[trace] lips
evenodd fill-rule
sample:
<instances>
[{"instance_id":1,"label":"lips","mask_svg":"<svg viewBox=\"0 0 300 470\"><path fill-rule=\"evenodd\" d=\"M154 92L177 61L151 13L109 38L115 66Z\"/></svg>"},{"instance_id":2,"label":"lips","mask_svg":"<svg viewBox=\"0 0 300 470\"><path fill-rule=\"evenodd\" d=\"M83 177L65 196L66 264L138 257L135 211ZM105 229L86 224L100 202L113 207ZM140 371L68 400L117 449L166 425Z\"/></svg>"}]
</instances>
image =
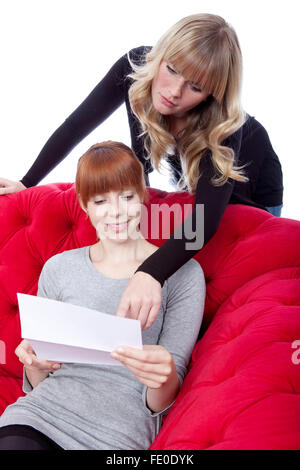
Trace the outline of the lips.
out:
<instances>
[{"instance_id":1,"label":"lips","mask_svg":"<svg viewBox=\"0 0 300 470\"><path fill-rule=\"evenodd\" d=\"M126 229L128 225L128 221L120 223L118 223L112 224L114 223L106 224L108 227L114 231L122 231Z\"/></svg>"},{"instance_id":2,"label":"lips","mask_svg":"<svg viewBox=\"0 0 300 470\"><path fill-rule=\"evenodd\" d=\"M174 103L170 101L162 95L161 94L161 99L162 103L169 107L174 107L175 105Z\"/></svg>"}]
</instances>

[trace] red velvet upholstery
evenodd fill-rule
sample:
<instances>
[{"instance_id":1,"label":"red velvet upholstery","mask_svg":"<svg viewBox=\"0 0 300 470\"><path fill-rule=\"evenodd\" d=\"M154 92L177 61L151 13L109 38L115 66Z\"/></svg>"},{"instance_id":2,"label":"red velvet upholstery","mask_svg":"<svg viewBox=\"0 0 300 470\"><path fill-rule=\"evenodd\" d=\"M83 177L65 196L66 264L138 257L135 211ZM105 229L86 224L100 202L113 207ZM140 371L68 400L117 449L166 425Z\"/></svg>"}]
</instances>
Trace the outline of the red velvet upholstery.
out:
<instances>
[{"instance_id":1,"label":"red velvet upholstery","mask_svg":"<svg viewBox=\"0 0 300 470\"><path fill-rule=\"evenodd\" d=\"M230 205L226 210L217 233L195 257L203 268L208 286L201 337L194 350L190 369L179 395L151 449L300 449L300 364L291 357L297 358L291 344L300 338L300 222L289 219L276 218L262 210L240 205ZM0 370L0 413L21 395L22 366L13 352L20 341L20 329L16 292L36 294L39 275L46 260L57 253L97 242L95 232L79 206L71 183L58 183L28 189L14 195L0 196L0 362L4 362ZM155 189L149 189L151 204L193 203L193 197L186 193L168 193ZM158 246L165 240L147 238Z\"/></svg>"}]
</instances>

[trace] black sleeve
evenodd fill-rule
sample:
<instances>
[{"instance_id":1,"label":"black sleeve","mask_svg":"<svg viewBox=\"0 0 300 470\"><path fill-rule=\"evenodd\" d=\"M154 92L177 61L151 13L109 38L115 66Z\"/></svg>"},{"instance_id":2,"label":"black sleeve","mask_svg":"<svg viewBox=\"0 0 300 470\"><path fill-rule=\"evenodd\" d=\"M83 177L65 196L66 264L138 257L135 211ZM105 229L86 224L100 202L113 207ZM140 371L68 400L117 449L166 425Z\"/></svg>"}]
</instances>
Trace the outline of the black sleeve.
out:
<instances>
[{"instance_id":1,"label":"black sleeve","mask_svg":"<svg viewBox=\"0 0 300 470\"><path fill-rule=\"evenodd\" d=\"M115 111L124 101L124 85L125 77L128 72L128 61L125 53L112 67L106 75L87 97L79 106L63 123L53 134L46 143L30 169L21 181L26 187L33 186L37 184L66 157L69 152L84 138Z\"/></svg>"},{"instance_id":2,"label":"black sleeve","mask_svg":"<svg viewBox=\"0 0 300 470\"><path fill-rule=\"evenodd\" d=\"M260 164L256 163L259 170L255 183L254 188L253 200L267 207L281 205L283 202L283 177L281 165L278 157L273 148L266 130L258 121L254 120L256 124L256 129L248 140L247 143L247 152L250 152L251 148L256 161L260 160Z\"/></svg>"},{"instance_id":3,"label":"black sleeve","mask_svg":"<svg viewBox=\"0 0 300 470\"><path fill-rule=\"evenodd\" d=\"M165 280L169 277L196 254L211 238L216 233L224 212L230 199L234 186L234 180L230 179L222 186L217 187L212 185L210 181L215 174L215 170L212 163L210 152L204 157L200 167L201 173L197 185L193 209L191 213L175 230L168 240L154 253L143 262L135 272L141 271L149 274L161 283L162 287ZM241 127L237 132L224 141L224 145L229 146L235 150L235 161L238 161L241 144L242 131ZM201 205L204 204L204 216L202 221L201 212ZM194 234L193 238L190 236Z\"/></svg>"}]
</instances>

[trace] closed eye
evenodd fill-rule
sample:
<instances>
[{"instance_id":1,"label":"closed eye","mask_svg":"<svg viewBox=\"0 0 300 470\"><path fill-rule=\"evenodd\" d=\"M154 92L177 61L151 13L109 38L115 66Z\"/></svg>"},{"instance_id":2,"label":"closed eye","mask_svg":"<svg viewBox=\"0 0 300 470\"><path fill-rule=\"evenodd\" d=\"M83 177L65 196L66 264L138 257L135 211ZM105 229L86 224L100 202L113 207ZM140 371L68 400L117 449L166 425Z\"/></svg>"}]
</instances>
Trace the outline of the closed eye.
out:
<instances>
[{"instance_id":1,"label":"closed eye","mask_svg":"<svg viewBox=\"0 0 300 470\"><path fill-rule=\"evenodd\" d=\"M196 92L202 93L201 92L203 91L201 89L191 83L190 85L192 90Z\"/></svg>"},{"instance_id":2,"label":"closed eye","mask_svg":"<svg viewBox=\"0 0 300 470\"><path fill-rule=\"evenodd\" d=\"M167 68L169 72L173 74L177 74L177 72L169 65L167 65Z\"/></svg>"},{"instance_id":3,"label":"closed eye","mask_svg":"<svg viewBox=\"0 0 300 470\"><path fill-rule=\"evenodd\" d=\"M133 198L135 196L133 195L124 195L126 196L122 196L120 197L127 199L125 200L129 200ZM94 201L95 204L99 205L103 203L104 202L106 201L104 200L97 200L99 201Z\"/></svg>"},{"instance_id":4,"label":"closed eye","mask_svg":"<svg viewBox=\"0 0 300 470\"><path fill-rule=\"evenodd\" d=\"M190 83L190 86L193 91L197 93L201 93L202 91L203 90L192 83ZM178 74L175 69L174 69L169 65L167 64L166 66L168 70L171 74L176 74L176 75Z\"/></svg>"}]
</instances>

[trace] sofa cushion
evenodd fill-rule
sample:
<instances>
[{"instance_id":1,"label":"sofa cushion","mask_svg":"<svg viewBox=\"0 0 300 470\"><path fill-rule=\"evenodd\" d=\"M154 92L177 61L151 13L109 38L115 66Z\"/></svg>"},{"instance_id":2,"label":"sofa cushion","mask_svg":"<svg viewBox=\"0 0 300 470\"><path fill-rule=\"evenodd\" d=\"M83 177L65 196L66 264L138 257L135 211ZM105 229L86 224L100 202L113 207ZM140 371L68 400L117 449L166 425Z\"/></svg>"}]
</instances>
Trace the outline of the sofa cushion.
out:
<instances>
[{"instance_id":1,"label":"sofa cushion","mask_svg":"<svg viewBox=\"0 0 300 470\"><path fill-rule=\"evenodd\" d=\"M210 326L194 349L190 371L185 379L180 393L151 449L207 449L214 450L237 449L300 449L300 353L298 361L293 360L293 342L300 337L300 268L288 267L269 271L247 282L233 293L220 307L216 313Z\"/></svg>"}]
</instances>

